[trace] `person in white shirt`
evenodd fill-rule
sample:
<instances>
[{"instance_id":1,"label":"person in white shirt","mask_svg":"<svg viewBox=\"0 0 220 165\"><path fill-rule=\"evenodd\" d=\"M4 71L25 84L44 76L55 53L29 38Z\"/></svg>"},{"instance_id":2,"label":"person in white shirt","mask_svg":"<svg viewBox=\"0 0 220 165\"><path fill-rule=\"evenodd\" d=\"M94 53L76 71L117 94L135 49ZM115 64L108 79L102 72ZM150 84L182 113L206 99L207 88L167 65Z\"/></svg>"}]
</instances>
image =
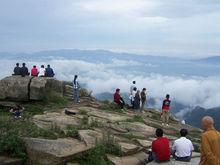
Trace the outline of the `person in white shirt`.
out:
<instances>
[{"instance_id":1,"label":"person in white shirt","mask_svg":"<svg viewBox=\"0 0 220 165\"><path fill-rule=\"evenodd\" d=\"M41 77L45 77L45 69L44 65L40 65L42 66L40 67L38 76Z\"/></svg>"},{"instance_id":2,"label":"person in white shirt","mask_svg":"<svg viewBox=\"0 0 220 165\"><path fill-rule=\"evenodd\" d=\"M132 109L136 108L135 107L135 103L134 105L135 99L135 97L137 92L137 88L135 86L131 94L131 99Z\"/></svg>"},{"instance_id":3,"label":"person in white shirt","mask_svg":"<svg viewBox=\"0 0 220 165\"><path fill-rule=\"evenodd\" d=\"M131 86L130 87L130 94L132 95L133 90L136 86L136 81L133 81Z\"/></svg>"},{"instance_id":4,"label":"person in white shirt","mask_svg":"<svg viewBox=\"0 0 220 165\"><path fill-rule=\"evenodd\" d=\"M194 149L192 142L188 139L186 137L188 133L187 129L181 129L180 132L181 137L179 139L175 140L175 141L172 147L172 152L173 156L177 161L190 162L192 154L192 152Z\"/></svg>"}]
</instances>

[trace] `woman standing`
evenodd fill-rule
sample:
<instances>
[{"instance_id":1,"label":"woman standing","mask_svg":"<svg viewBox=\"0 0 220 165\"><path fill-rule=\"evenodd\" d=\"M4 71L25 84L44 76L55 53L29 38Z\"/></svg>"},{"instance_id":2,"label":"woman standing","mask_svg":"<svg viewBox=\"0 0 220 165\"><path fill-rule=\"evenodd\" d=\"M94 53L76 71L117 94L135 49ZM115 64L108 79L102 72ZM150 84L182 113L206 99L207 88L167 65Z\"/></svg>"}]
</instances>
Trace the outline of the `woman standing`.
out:
<instances>
[{"instance_id":1,"label":"woman standing","mask_svg":"<svg viewBox=\"0 0 220 165\"><path fill-rule=\"evenodd\" d=\"M135 110L139 110L140 108L140 99L141 101L140 94L140 90L137 90L136 95L135 93L134 104L134 108Z\"/></svg>"},{"instance_id":2,"label":"woman standing","mask_svg":"<svg viewBox=\"0 0 220 165\"><path fill-rule=\"evenodd\" d=\"M73 98L76 103L77 103L81 102L79 100L79 93L80 87L79 83L77 79L78 79L78 76L76 75L74 76L73 85L73 94L74 98Z\"/></svg>"}]
</instances>

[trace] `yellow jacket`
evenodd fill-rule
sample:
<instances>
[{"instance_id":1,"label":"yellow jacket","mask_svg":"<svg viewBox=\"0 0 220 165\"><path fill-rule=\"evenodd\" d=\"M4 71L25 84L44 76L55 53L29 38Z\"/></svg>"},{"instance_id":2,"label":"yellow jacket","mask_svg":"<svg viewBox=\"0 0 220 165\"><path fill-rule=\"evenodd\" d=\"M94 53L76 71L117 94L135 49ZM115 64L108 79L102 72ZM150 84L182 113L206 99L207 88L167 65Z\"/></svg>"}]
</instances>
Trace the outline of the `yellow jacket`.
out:
<instances>
[{"instance_id":1,"label":"yellow jacket","mask_svg":"<svg viewBox=\"0 0 220 165\"><path fill-rule=\"evenodd\" d=\"M202 134L201 152L201 160L200 165L220 165L220 133L216 130L213 128L211 128Z\"/></svg>"}]
</instances>

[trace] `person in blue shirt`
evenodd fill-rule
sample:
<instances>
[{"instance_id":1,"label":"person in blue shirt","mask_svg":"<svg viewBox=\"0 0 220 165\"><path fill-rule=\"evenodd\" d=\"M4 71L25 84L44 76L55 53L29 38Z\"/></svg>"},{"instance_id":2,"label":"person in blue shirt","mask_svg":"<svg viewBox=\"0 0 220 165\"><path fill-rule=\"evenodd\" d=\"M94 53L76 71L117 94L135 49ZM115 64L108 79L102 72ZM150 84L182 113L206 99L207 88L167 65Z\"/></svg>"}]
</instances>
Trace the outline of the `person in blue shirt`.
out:
<instances>
[{"instance_id":1,"label":"person in blue shirt","mask_svg":"<svg viewBox=\"0 0 220 165\"><path fill-rule=\"evenodd\" d=\"M49 66L51 65L47 65L47 67L45 71L45 77L54 77L54 74L55 76L53 69Z\"/></svg>"}]
</instances>

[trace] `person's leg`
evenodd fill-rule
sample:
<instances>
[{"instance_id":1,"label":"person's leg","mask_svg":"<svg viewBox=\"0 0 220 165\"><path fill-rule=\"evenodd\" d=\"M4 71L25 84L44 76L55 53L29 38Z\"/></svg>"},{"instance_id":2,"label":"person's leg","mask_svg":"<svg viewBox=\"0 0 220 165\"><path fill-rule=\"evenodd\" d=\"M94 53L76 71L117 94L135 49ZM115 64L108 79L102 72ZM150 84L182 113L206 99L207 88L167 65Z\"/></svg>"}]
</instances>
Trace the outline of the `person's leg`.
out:
<instances>
[{"instance_id":1,"label":"person's leg","mask_svg":"<svg viewBox=\"0 0 220 165\"><path fill-rule=\"evenodd\" d=\"M77 89L74 89L74 94L73 92L74 98L74 102L77 102Z\"/></svg>"},{"instance_id":2,"label":"person's leg","mask_svg":"<svg viewBox=\"0 0 220 165\"><path fill-rule=\"evenodd\" d=\"M162 117L162 124L166 123L165 122L165 114L166 116L165 111L163 111L162 114L161 119Z\"/></svg>"},{"instance_id":3,"label":"person's leg","mask_svg":"<svg viewBox=\"0 0 220 165\"><path fill-rule=\"evenodd\" d=\"M169 111L167 111L166 114L166 124L169 124Z\"/></svg>"},{"instance_id":4,"label":"person's leg","mask_svg":"<svg viewBox=\"0 0 220 165\"><path fill-rule=\"evenodd\" d=\"M79 96L80 98L79 93L79 89L77 89L77 93L76 91L77 95L76 94L77 99L77 102L81 102L78 100L80 99Z\"/></svg>"}]
</instances>

